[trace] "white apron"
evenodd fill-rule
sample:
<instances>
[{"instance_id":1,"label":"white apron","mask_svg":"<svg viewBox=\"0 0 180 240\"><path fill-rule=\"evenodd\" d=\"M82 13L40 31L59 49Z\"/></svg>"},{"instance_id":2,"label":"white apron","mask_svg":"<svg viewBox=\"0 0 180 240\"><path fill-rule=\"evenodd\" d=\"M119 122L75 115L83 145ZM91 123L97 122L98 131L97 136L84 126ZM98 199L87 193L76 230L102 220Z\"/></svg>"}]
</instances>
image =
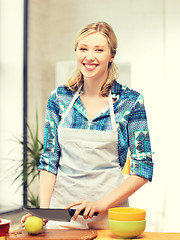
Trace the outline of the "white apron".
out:
<instances>
[{"instance_id":1,"label":"white apron","mask_svg":"<svg viewBox=\"0 0 180 240\"><path fill-rule=\"evenodd\" d=\"M111 120L113 131L103 131L66 128L62 126L75 101L79 97L80 88L79 88L65 112L60 123L58 130L58 137L61 150L61 154L56 182L52 196L50 207L53 208L63 208L72 202L83 199L86 199L90 201L95 201L99 200L121 184L124 180L121 168L119 164L118 151L118 135L113 106L111 92L109 95L109 104ZM90 228L103 229L108 229L108 221L107 212L106 212L90 219L84 220L82 216L78 216L76 221L71 220L71 222L49 221L46 227L49 228L75 228L86 229ZM128 199L119 205L126 207L128 206Z\"/></svg>"}]
</instances>

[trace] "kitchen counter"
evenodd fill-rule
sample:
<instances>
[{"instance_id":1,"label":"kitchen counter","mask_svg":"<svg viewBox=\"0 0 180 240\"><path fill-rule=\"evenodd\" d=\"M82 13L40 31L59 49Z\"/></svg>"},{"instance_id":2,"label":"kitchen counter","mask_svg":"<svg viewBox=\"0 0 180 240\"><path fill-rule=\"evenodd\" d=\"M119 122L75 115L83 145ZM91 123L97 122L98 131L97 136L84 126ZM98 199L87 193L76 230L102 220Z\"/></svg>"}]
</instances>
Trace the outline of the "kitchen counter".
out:
<instances>
[{"instance_id":1,"label":"kitchen counter","mask_svg":"<svg viewBox=\"0 0 180 240\"><path fill-rule=\"evenodd\" d=\"M134 239L147 240L180 240L180 233L170 233L152 232L145 232L136 238ZM118 239L118 237L112 234L110 230L97 230L97 237L93 239L96 240L107 240ZM0 240L5 240L5 237L0 237ZM36 236L38 236L37 234ZM43 239L42 237L41 239Z\"/></svg>"},{"instance_id":2,"label":"kitchen counter","mask_svg":"<svg viewBox=\"0 0 180 240\"><path fill-rule=\"evenodd\" d=\"M146 232L142 234L138 237L134 239L149 240L180 240L180 233L168 233L152 232ZM103 240L118 239L117 236L113 235L110 230L98 230L97 232L98 234L96 238L94 239L99 240Z\"/></svg>"}]
</instances>

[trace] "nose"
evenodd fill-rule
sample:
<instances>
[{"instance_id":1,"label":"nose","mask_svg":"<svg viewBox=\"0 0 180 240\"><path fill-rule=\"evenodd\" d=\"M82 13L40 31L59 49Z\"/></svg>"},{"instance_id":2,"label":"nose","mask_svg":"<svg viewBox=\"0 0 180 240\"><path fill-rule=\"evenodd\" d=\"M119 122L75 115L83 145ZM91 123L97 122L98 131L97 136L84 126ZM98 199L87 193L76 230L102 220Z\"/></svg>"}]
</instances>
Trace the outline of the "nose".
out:
<instances>
[{"instance_id":1,"label":"nose","mask_svg":"<svg viewBox=\"0 0 180 240\"><path fill-rule=\"evenodd\" d=\"M90 50L86 52L86 60L89 61L93 61L94 59L94 54L92 50Z\"/></svg>"}]
</instances>

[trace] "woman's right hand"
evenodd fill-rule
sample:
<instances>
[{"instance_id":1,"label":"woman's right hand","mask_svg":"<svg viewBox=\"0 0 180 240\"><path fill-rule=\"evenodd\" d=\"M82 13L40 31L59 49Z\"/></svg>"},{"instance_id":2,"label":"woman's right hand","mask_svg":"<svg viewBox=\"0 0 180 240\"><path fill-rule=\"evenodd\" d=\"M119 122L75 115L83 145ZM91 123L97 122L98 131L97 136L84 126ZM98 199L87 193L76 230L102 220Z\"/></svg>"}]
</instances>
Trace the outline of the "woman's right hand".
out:
<instances>
[{"instance_id":1,"label":"woman's right hand","mask_svg":"<svg viewBox=\"0 0 180 240\"><path fill-rule=\"evenodd\" d=\"M23 229L24 227L24 223L27 218L32 216L32 214L28 214L30 213L27 214L23 216L22 215L21 221L21 225Z\"/></svg>"},{"instance_id":2,"label":"woman's right hand","mask_svg":"<svg viewBox=\"0 0 180 240\"><path fill-rule=\"evenodd\" d=\"M33 215L29 213L27 214L23 216L22 216L21 220L21 224L22 228L24 228L24 224L26 219L29 217L33 216ZM44 226L47 224L48 220L46 219L42 219L43 223L43 227Z\"/></svg>"}]
</instances>

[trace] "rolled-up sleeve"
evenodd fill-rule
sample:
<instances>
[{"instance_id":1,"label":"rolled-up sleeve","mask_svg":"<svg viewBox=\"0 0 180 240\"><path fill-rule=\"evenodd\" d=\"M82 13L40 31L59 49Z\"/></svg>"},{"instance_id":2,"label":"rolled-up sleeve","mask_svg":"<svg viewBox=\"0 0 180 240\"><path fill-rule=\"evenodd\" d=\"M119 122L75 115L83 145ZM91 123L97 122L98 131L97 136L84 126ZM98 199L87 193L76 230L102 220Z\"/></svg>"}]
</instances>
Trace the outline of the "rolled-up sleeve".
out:
<instances>
[{"instance_id":1,"label":"rolled-up sleeve","mask_svg":"<svg viewBox=\"0 0 180 240\"><path fill-rule=\"evenodd\" d=\"M131 174L137 175L145 178L149 180L150 181L152 181L153 171L153 167L152 154L150 140L149 131L148 129L146 113L144 105L144 100L142 95L139 95L129 115L128 124L128 136L129 146L131 154Z\"/></svg>"},{"instance_id":2,"label":"rolled-up sleeve","mask_svg":"<svg viewBox=\"0 0 180 240\"><path fill-rule=\"evenodd\" d=\"M56 175L57 175L59 163L60 155L60 147L58 141L58 125L61 119L61 117L59 113L59 107L56 89L50 94L47 105L45 121L44 134L44 145L43 154L41 155L39 169L48 171Z\"/></svg>"}]
</instances>

